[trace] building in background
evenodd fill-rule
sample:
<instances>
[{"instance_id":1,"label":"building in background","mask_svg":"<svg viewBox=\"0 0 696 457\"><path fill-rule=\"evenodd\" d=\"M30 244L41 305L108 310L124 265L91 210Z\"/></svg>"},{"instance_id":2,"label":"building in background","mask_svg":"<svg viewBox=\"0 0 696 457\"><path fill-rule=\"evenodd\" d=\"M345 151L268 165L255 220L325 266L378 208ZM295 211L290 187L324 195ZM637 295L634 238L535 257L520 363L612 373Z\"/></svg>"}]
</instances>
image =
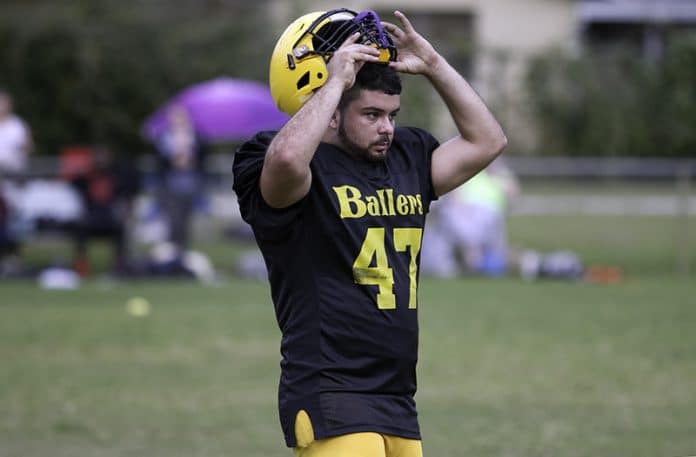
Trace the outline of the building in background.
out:
<instances>
[{"instance_id":1,"label":"building in background","mask_svg":"<svg viewBox=\"0 0 696 457\"><path fill-rule=\"evenodd\" d=\"M628 0L592 1L586 0L578 2L575 11L580 27L579 33L586 46L601 49L619 45L633 47L638 50L648 59L658 61L662 56L666 45L673 37L696 27L696 0Z\"/></svg>"}]
</instances>

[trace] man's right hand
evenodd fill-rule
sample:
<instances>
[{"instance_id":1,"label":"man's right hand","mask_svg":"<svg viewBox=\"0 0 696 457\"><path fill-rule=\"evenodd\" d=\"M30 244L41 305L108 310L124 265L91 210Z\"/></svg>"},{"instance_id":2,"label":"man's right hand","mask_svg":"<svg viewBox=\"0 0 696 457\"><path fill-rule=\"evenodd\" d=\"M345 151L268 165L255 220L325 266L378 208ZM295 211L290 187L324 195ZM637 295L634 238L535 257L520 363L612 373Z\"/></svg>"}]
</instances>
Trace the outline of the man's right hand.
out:
<instances>
[{"instance_id":1,"label":"man's right hand","mask_svg":"<svg viewBox=\"0 0 696 457\"><path fill-rule=\"evenodd\" d=\"M335 52L327 64L327 69L329 73L329 80L336 78L343 83L344 90L351 88L355 82L357 72L361 69L365 62L377 62L380 54L376 48L361 44L356 43L360 36L360 32L356 32L347 39Z\"/></svg>"}]
</instances>

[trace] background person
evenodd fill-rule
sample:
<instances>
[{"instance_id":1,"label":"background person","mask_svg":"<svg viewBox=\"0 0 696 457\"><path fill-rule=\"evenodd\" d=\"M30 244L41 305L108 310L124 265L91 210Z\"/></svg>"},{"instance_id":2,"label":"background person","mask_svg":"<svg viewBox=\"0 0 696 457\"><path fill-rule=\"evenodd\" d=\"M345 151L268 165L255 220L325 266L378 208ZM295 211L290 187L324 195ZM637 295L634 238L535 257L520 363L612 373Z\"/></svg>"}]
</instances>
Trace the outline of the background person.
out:
<instances>
[{"instance_id":1,"label":"background person","mask_svg":"<svg viewBox=\"0 0 696 457\"><path fill-rule=\"evenodd\" d=\"M21 193L21 184L24 184L28 157L33 147L32 137L29 127L19 116L14 113L13 99L8 91L0 87L0 276L19 270L19 254L21 246L22 230L17 229L22 223L18 208L14 208L11 196Z\"/></svg>"},{"instance_id":2,"label":"background person","mask_svg":"<svg viewBox=\"0 0 696 457\"><path fill-rule=\"evenodd\" d=\"M30 130L27 124L18 116L13 111L13 101L10 93L0 87L0 176L5 175L15 175L20 174L26 171L28 157L33 147L33 143Z\"/></svg>"},{"instance_id":3,"label":"background person","mask_svg":"<svg viewBox=\"0 0 696 457\"><path fill-rule=\"evenodd\" d=\"M434 216L429 219L423 245L423 272L434 276L445 277L453 277L463 273L480 274L491 276L499 276L506 273L514 256L509 249L507 231L507 219L510 202L520 194L519 182L513 172L505 163L500 156L477 175L443 198L434 205Z\"/></svg>"},{"instance_id":4,"label":"background person","mask_svg":"<svg viewBox=\"0 0 696 457\"><path fill-rule=\"evenodd\" d=\"M130 270L128 246L128 227L133 201L140 188L140 178L134 167L125 161L116 163L110 150L104 147L96 147L92 151L89 167L69 177L69 181L82 199L83 213L74 225L73 232L75 247L75 256L74 265L77 272L83 276L90 273L91 268L88 256L88 242L93 239L107 239L112 247L112 272L119 275L128 274Z\"/></svg>"},{"instance_id":5,"label":"background person","mask_svg":"<svg viewBox=\"0 0 696 457\"><path fill-rule=\"evenodd\" d=\"M167 222L169 235L168 241L173 243L179 253L183 252L190 246L194 211L203 191L203 182L204 144L200 139L185 107L176 105L167 112L168 127L156 142L156 147L159 153L161 173L161 180L159 188L159 201Z\"/></svg>"}]
</instances>

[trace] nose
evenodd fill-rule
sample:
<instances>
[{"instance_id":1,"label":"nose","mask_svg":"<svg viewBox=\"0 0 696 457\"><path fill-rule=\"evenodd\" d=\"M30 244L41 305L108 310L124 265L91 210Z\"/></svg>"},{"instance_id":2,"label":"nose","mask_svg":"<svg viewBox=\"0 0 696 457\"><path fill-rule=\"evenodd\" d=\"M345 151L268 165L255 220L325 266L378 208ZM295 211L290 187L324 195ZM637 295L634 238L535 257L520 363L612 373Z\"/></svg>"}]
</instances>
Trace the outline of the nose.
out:
<instances>
[{"instance_id":1,"label":"nose","mask_svg":"<svg viewBox=\"0 0 696 457\"><path fill-rule=\"evenodd\" d=\"M379 134L385 134L390 135L393 133L394 129L394 123L393 119L389 116L383 116L380 121L379 126Z\"/></svg>"}]
</instances>

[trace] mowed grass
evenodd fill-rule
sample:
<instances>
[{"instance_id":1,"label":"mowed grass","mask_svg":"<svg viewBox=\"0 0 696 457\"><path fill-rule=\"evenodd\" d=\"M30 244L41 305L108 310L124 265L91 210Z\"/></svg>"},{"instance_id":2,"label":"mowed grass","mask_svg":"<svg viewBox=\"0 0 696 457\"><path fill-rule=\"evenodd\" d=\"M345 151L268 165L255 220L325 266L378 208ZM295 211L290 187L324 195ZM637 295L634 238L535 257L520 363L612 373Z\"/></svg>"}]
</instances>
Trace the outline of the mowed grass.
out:
<instances>
[{"instance_id":1,"label":"mowed grass","mask_svg":"<svg viewBox=\"0 0 696 457\"><path fill-rule=\"evenodd\" d=\"M424 279L419 290L421 333L418 401L426 456L696 456L696 283L693 279L696 240L686 247L692 266L691 281L676 275L678 226L675 218L619 217L518 216L509 220L512 244L545 252L567 249L577 252L586 264L619 265L626 273L620 284L600 285L578 282L464 278L450 281ZM226 277L219 285L204 287L189 281L108 281L97 275L76 291L42 291L32 282L1 282L0 289L0 457L51 456L287 456L277 418L276 397L279 369L279 337L267 284L231 278L233 257L250 246L203 239L196 247L207 252ZM25 252L34 263L65 257L70 250L58 243L28 245ZM138 318L126 313L125 302L133 296L147 297L153 308L149 316ZM98 263L109 257L105 246L96 246Z\"/></svg>"},{"instance_id":2,"label":"mowed grass","mask_svg":"<svg viewBox=\"0 0 696 457\"><path fill-rule=\"evenodd\" d=\"M420 292L421 339L418 402L427 456L683 456L696 454L696 287L686 281L670 279L640 279L609 286L574 283L467 279L456 281L424 280ZM0 456L286 456L276 413L279 335L265 284L232 280L218 287L202 287L190 282L124 283L92 282L75 291L43 291L25 283L3 283L0 310ZM127 314L124 303L131 296L144 296L153 304L150 316L139 318Z\"/></svg>"}]
</instances>

